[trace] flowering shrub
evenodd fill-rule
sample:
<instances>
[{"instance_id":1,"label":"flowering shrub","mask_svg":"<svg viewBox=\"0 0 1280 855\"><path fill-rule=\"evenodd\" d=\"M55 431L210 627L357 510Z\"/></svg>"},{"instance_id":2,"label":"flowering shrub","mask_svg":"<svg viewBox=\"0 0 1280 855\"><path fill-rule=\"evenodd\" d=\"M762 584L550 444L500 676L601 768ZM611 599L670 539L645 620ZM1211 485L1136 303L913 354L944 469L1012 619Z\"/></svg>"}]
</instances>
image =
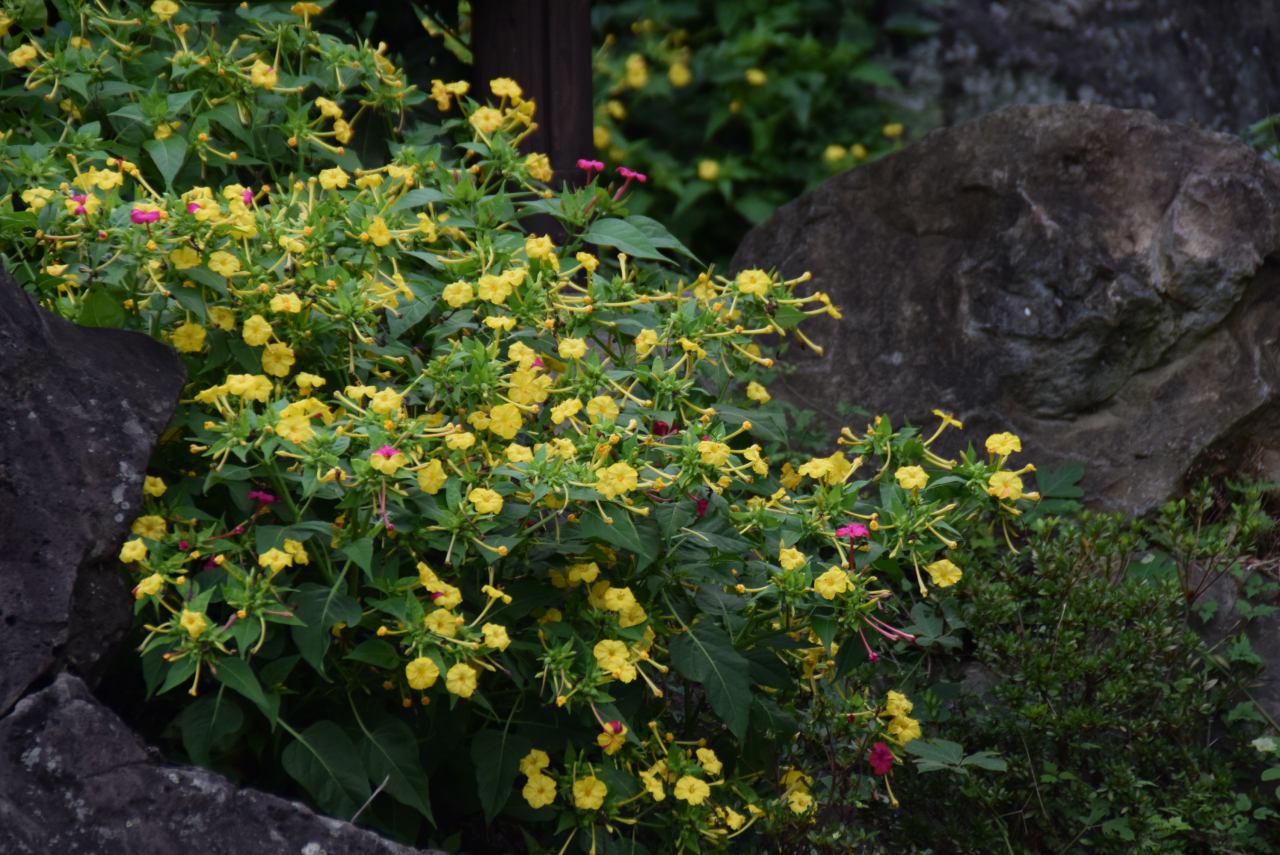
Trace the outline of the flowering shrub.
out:
<instances>
[{"instance_id":1,"label":"flowering shrub","mask_svg":"<svg viewBox=\"0 0 1280 855\"><path fill-rule=\"evenodd\" d=\"M879 22L871 3L720 0L714 3L678 4L633 0L595 5L595 28L604 43L595 60L597 107L595 143L606 161L636 165L652 179L635 203L637 210L670 212L671 230L714 261L731 256L744 230L825 177L894 150L903 136L902 111L883 95L901 89L896 79L873 55L884 48L886 34L911 35L928 24L902 13Z\"/></svg>"},{"instance_id":2,"label":"flowering shrub","mask_svg":"<svg viewBox=\"0 0 1280 855\"><path fill-rule=\"evenodd\" d=\"M969 537L1004 537L1027 501L1014 435L990 436L984 451L945 461L929 450L937 435L960 424L946 414L930 437L879 418L862 433L846 429L830 455L777 465L768 449L783 439L756 370L772 365L771 342L836 307L763 269L729 278L686 272L671 259L688 251L654 220L626 213L631 178L610 184L588 160L585 188L553 192L547 158L516 149L536 114L514 80L493 80L490 106L468 100L465 85L440 82L432 98L463 115L445 123L458 144L396 145L386 163L361 169L312 162L331 150L323 131L388 85L391 106L416 99L381 55L327 42L309 27L317 7L238 12L248 28L213 31L214 15L163 1L75 19L43 43L5 18L6 77L45 99L100 41L127 43L144 66L172 39L223 59L224 96L173 73L167 97L193 102L192 132L219 109L250 118L249 155L188 136L195 159L175 166L142 143L163 181L129 158L128 140L83 127L56 140L37 122L8 130L3 157L14 192L1 204L6 263L47 306L69 318L136 329L168 342L183 356L191 381L145 483L146 505L119 557L133 575L146 686L157 697L180 687L190 696L174 723L193 760L280 767L324 809L416 838L422 821L452 829L469 816L518 821L527 846L707 851L813 821L831 777L795 765L787 742L818 687L838 684L870 797L892 800L888 782L903 747L922 734L906 694L846 681L849 668L913 639L895 624L897 600L936 595L963 579L949 552ZM98 65L84 87L111 91L128 65ZM530 213L555 217L559 236L523 232L519 222ZM301 46L305 75L278 45ZM185 68L185 46L161 66ZM271 184L243 183L261 165ZM120 89L137 106L151 95Z\"/></svg>"}]
</instances>

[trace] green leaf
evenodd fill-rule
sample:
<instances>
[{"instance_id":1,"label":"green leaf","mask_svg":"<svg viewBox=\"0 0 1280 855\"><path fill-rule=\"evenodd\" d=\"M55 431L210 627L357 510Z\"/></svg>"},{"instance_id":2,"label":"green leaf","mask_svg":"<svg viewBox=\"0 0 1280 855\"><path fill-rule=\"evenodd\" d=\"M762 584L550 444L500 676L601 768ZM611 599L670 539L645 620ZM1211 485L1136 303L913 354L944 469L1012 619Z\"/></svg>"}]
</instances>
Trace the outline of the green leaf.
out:
<instances>
[{"instance_id":1,"label":"green leaf","mask_svg":"<svg viewBox=\"0 0 1280 855\"><path fill-rule=\"evenodd\" d=\"M332 640L331 630L339 621L353 626L358 623L362 615L360 604L343 590L344 578L340 577L332 587L310 583L301 584L292 599L293 612L305 625L291 627L292 637L304 659L319 673L324 676L324 659Z\"/></svg>"},{"instance_id":2,"label":"green leaf","mask_svg":"<svg viewBox=\"0 0 1280 855\"><path fill-rule=\"evenodd\" d=\"M666 260L646 235L636 226L618 218L606 218L595 221L583 236L585 242L614 247L633 257L658 260Z\"/></svg>"},{"instance_id":3,"label":"green leaf","mask_svg":"<svg viewBox=\"0 0 1280 855\"><path fill-rule=\"evenodd\" d=\"M995 752L989 751L981 751L968 756L963 761L963 766L972 766L993 771L1007 772L1008 766L1006 761Z\"/></svg>"},{"instance_id":4,"label":"green leaf","mask_svg":"<svg viewBox=\"0 0 1280 855\"><path fill-rule=\"evenodd\" d=\"M956 770L960 768L964 757L963 748L960 744L942 739L916 739L907 743L904 750L917 757L917 766L921 772L948 770Z\"/></svg>"},{"instance_id":5,"label":"green leaf","mask_svg":"<svg viewBox=\"0 0 1280 855\"><path fill-rule=\"evenodd\" d=\"M471 755L476 777L478 794L485 816L486 824L490 823L506 804L518 773L519 760L533 747L529 740L506 731L488 729L479 732L471 739Z\"/></svg>"},{"instance_id":6,"label":"green leaf","mask_svg":"<svg viewBox=\"0 0 1280 855\"><path fill-rule=\"evenodd\" d=\"M77 317L78 323L87 326L113 328L117 328L123 325L125 317L124 311L120 301L104 289L96 289L91 291L89 295L84 301Z\"/></svg>"},{"instance_id":7,"label":"green leaf","mask_svg":"<svg viewBox=\"0 0 1280 855\"><path fill-rule=\"evenodd\" d=\"M362 570L367 573L371 572L373 553L373 542L371 538L365 537L344 546L339 552L345 555Z\"/></svg>"},{"instance_id":8,"label":"green leaf","mask_svg":"<svg viewBox=\"0 0 1280 855\"><path fill-rule=\"evenodd\" d=\"M656 556L652 543L647 542L640 537L630 513L621 508L615 508L610 511L611 523L607 524L597 513L589 512L584 513L579 524L579 530L583 537L604 542L626 550L634 554L640 559L643 566L647 566Z\"/></svg>"},{"instance_id":9,"label":"green leaf","mask_svg":"<svg viewBox=\"0 0 1280 855\"><path fill-rule=\"evenodd\" d=\"M176 719L184 747L192 761L206 767L211 765L210 750L215 745L238 732L244 721L244 715L238 704L222 690L214 695L203 697L184 709Z\"/></svg>"},{"instance_id":10,"label":"green leaf","mask_svg":"<svg viewBox=\"0 0 1280 855\"><path fill-rule=\"evenodd\" d=\"M250 664L244 660L234 656L222 658L217 664L216 677L221 683L240 694L258 706L274 727L278 716L279 697L275 695L267 695L262 688Z\"/></svg>"},{"instance_id":11,"label":"green leaf","mask_svg":"<svg viewBox=\"0 0 1280 855\"><path fill-rule=\"evenodd\" d=\"M364 641L346 655L345 659L364 663L388 670L395 670L399 668L403 660L393 645L381 639L374 638Z\"/></svg>"},{"instance_id":12,"label":"green leaf","mask_svg":"<svg viewBox=\"0 0 1280 855\"><path fill-rule=\"evenodd\" d=\"M281 760L285 771L301 785L325 811L344 819L350 819L371 795L371 787L355 746L345 731L332 721L319 721L301 733L282 752Z\"/></svg>"},{"instance_id":13,"label":"green leaf","mask_svg":"<svg viewBox=\"0 0 1280 855\"><path fill-rule=\"evenodd\" d=\"M435 822L428 800L428 778L422 766L418 742L412 729L402 721L389 717L382 720L370 731L357 713L356 719L363 732L364 738L360 746L361 756L371 781L378 783L387 780L386 791L399 802L418 811L434 826Z\"/></svg>"},{"instance_id":14,"label":"green leaf","mask_svg":"<svg viewBox=\"0 0 1280 855\"><path fill-rule=\"evenodd\" d=\"M390 210L394 212L420 207L430 204L446 201L447 197L441 192L433 188L418 188L410 191L398 200Z\"/></svg>"},{"instance_id":15,"label":"green leaf","mask_svg":"<svg viewBox=\"0 0 1280 855\"><path fill-rule=\"evenodd\" d=\"M1084 467L1078 463L1068 463L1053 469L1037 469L1035 473L1037 488L1043 498L1078 498L1083 496L1083 489L1078 485L1084 473Z\"/></svg>"},{"instance_id":16,"label":"green leaf","mask_svg":"<svg viewBox=\"0 0 1280 855\"><path fill-rule=\"evenodd\" d=\"M670 645L670 658L677 671L687 679L702 684L713 709L734 735L740 740L745 740L751 702L749 663L736 649L727 633L715 623L701 621L677 637Z\"/></svg>"},{"instance_id":17,"label":"green leaf","mask_svg":"<svg viewBox=\"0 0 1280 855\"><path fill-rule=\"evenodd\" d=\"M393 313L388 310L387 324L388 330L393 338L400 338L403 333L423 320L432 310L436 302L434 298L426 298L420 297L407 303Z\"/></svg>"},{"instance_id":18,"label":"green leaf","mask_svg":"<svg viewBox=\"0 0 1280 855\"><path fill-rule=\"evenodd\" d=\"M697 260L696 256L680 241L672 235L665 225L658 221L646 216L638 215L627 216L626 222L636 227L649 241L657 249L667 248L672 249L692 259Z\"/></svg>"},{"instance_id":19,"label":"green leaf","mask_svg":"<svg viewBox=\"0 0 1280 855\"><path fill-rule=\"evenodd\" d=\"M183 137L176 134L164 140L151 139L145 142L143 146L155 164L167 187L171 189L174 178L183 164L187 150L187 140Z\"/></svg>"}]
</instances>

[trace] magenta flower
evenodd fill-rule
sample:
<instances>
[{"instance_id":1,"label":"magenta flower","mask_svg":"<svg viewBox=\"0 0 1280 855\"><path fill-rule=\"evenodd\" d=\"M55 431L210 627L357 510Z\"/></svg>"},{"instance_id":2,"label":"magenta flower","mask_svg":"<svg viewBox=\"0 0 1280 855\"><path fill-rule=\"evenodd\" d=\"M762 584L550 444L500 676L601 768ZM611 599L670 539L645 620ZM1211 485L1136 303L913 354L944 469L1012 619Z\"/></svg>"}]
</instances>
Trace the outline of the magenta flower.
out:
<instances>
[{"instance_id":1,"label":"magenta flower","mask_svg":"<svg viewBox=\"0 0 1280 855\"><path fill-rule=\"evenodd\" d=\"M835 530L836 537L848 537L851 539L857 537L868 537L869 531L865 525L858 523L850 523Z\"/></svg>"},{"instance_id":2,"label":"magenta flower","mask_svg":"<svg viewBox=\"0 0 1280 855\"><path fill-rule=\"evenodd\" d=\"M663 437L674 434L680 431L675 423L670 424L661 420L655 420L652 424L652 432L654 436Z\"/></svg>"},{"instance_id":3,"label":"magenta flower","mask_svg":"<svg viewBox=\"0 0 1280 855\"><path fill-rule=\"evenodd\" d=\"M198 203L194 202L189 202L186 207L188 213L194 213L199 210L203 207Z\"/></svg>"},{"instance_id":4,"label":"magenta flower","mask_svg":"<svg viewBox=\"0 0 1280 855\"><path fill-rule=\"evenodd\" d=\"M252 490L247 493L249 499L265 505L273 504L277 501L277 497L270 493L264 491Z\"/></svg>"},{"instance_id":5,"label":"magenta flower","mask_svg":"<svg viewBox=\"0 0 1280 855\"><path fill-rule=\"evenodd\" d=\"M883 742L876 742L871 749L867 759L875 774L881 776L888 774L894 764L894 757L890 748Z\"/></svg>"},{"instance_id":6,"label":"magenta flower","mask_svg":"<svg viewBox=\"0 0 1280 855\"><path fill-rule=\"evenodd\" d=\"M578 168L585 170L589 173L595 171L602 171L605 169L605 165L601 161L586 159L578 159L577 164Z\"/></svg>"},{"instance_id":7,"label":"magenta flower","mask_svg":"<svg viewBox=\"0 0 1280 855\"><path fill-rule=\"evenodd\" d=\"M160 218L160 214L159 210L145 211L137 208L131 209L130 218L134 224L148 224L156 221Z\"/></svg>"},{"instance_id":8,"label":"magenta flower","mask_svg":"<svg viewBox=\"0 0 1280 855\"><path fill-rule=\"evenodd\" d=\"M75 194L70 197L74 202L78 203L74 211L75 214L82 214L86 213L86 209L85 202L88 197L84 194Z\"/></svg>"},{"instance_id":9,"label":"magenta flower","mask_svg":"<svg viewBox=\"0 0 1280 855\"><path fill-rule=\"evenodd\" d=\"M620 200L623 195L634 180L644 184L647 180L647 175L621 165L617 169L617 173L624 178L624 183L615 193L613 197L614 202Z\"/></svg>"},{"instance_id":10,"label":"magenta flower","mask_svg":"<svg viewBox=\"0 0 1280 855\"><path fill-rule=\"evenodd\" d=\"M374 451L373 454L382 456L387 459L390 459L400 452L395 447L388 445L384 445L384 446Z\"/></svg>"},{"instance_id":11,"label":"magenta flower","mask_svg":"<svg viewBox=\"0 0 1280 855\"><path fill-rule=\"evenodd\" d=\"M612 720L605 723L605 729L616 735L622 733L624 729L624 727L620 721L616 720Z\"/></svg>"},{"instance_id":12,"label":"magenta flower","mask_svg":"<svg viewBox=\"0 0 1280 855\"><path fill-rule=\"evenodd\" d=\"M243 204L247 206L252 204L254 194L251 190L247 189L243 191L242 198Z\"/></svg>"}]
</instances>

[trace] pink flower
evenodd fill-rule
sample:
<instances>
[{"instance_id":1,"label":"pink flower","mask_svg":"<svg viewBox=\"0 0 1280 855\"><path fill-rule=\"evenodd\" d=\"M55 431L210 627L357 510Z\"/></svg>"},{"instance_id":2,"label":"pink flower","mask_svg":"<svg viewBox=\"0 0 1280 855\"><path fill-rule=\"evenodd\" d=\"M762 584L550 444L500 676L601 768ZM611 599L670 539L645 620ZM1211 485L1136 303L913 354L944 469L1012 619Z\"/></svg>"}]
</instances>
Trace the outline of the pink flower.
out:
<instances>
[{"instance_id":1,"label":"pink flower","mask_svg":"<svg viewBox=\"0 0 1280 855\"><path fill-rule=\"evenodd\" d=\"M157 221L160 217L160 212L156 210L146 211L137 208L131 209L130 218L134 224L145 224Z\"/></svg>"},{"instance_id":2,"label":"pink flower","mask_svg":"<svg viewBox=\"0 0 1280 855\"><path fill-rule=\"evenodd\" d=\"M188 213L194 213L199 210L203 207L198 203L194 202L189 202L186 207Z\"/></svg>"},{"instance_id":3,"label":"pink flower","mask_svg":"<svg viewBox=\"0 0 1280 855\"><path fill-rule=\"evenodd\" d=\"M858 523L850 523L835 530L836 537L848 537L851 539L857 537L868 537L869 531L865 525Z\"/></svg>"},{"instance_id":4,"label":"pink flower","mask_svg":"<svg viewBox=\"0 0 1280 855\"><path fill-rule=\"evenodd\" d=\"M578 159L577 164L578 168L582 169L588 172L597 171L602 171L605 169L605 165L601 161L586 159Z\"/></svg>"},{"instance_id":5,"label":"pink flower","mask_svg":"<svg viewBox=\"0 0 1280 855\"><path fill-rule=\"evenodd\" d=\"M545 366L540 357L535 357L532 363L533 367L543 368Z\"/></svg>"},{"instance_id":6,"label":"pink flower","mask_svg":"<svg viewBox=\"0 0 1280 855\"><path fill-rule=\"evenodd\" d=\"M87 198L85 194L75 194L70 197L74 202L79 203L74 210L74 214L84 214L87 210L84 204Z\"/></svg>"},{"instance_id":7,"label":"pink flower","mask_svg":"<svg viewBox=\"0 0 1280 855\"><path fill-rule=\"evenodd\" d=\"M251 190L247 189L243 191L242 198L243 204L247 206L252 204L254 194Z\"/></svg>"},{"instance_id":8,"label":"pink flower","mask_svg":"<svg viewBox=\"0 0 1280 855\"><path fill-rule=\"evenodd\" d=\"M400 452L395 447L388 445L383 446L372 453L390 459Z\"/></svg>"},{"instance_id":9,"label":"pink flower","mask_svg":"<svg viewBox=\"0 0 1280 855\"><path fill-rule=\"evenodd\" d=\"M264 491L252 490L247 493L249 499L260 502L265 505L273 504L277 501L277 497L270 493Z\"/></svg>"},{"instance_id":10,"label":"pink flower","mask_svg":"<svg viewBox=\"0 0 1280 855\"><path fill-rule=\"evenodd\" d=\"M894 764L894 757L890 748L883 742L876 742L871 749L867 759L875 774L881 776L888 774Z\"/></svg>"},{"instance_id":11,"label":"pink flower","mask_svg":"<svg viewBox=\"0 0 1280 855\"><path fill-rule=\"evenodd\" d=\"M655 420L652 424L652 432L654 436L663 437L680 432L676 424L670 424L661 420Z\"/></svg>"},{"instance_id":12,"label":"pink flower","mask_svg":"<svg viewBox=\"0 0 1280 855\"><path fill-rule=\"evenodd\" d=\"M647 182L647 175L623 166L619 166L616 171L620 175L629 183L632 179L642 183Z\"/></svg>"},{"instance_id":13,"label":"pink flower","mask_svg":"<svg viewBox=\"0 0 1280 855\"><path fill-rule=\"evenodd\" d=\"M605 723L605 728L615 735L622 733L624 728L621 722L617 720L612 720Z\"/></svg>"}]
</instances>

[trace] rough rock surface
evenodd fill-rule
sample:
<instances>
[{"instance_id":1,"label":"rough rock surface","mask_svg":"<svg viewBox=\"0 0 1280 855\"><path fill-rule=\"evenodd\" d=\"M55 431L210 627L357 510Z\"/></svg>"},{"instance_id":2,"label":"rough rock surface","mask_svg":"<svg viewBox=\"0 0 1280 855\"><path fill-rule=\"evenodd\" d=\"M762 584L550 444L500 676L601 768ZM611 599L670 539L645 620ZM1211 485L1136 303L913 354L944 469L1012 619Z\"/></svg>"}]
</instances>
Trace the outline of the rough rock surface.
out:
<instances>
[{"instance_id":1,"label":"rough rock surface","mask_svg":"<svg viewBox=\"0 0 1280 855\"><path fill-rule=\"evenodd\" d=\"M1280 5L1270 0L1236 0L1208 3L1201 0L952 0L898 0L892 5L932 19L940 26L934 37L911 43L897 65L920 106L939 110L935 123L954 124L1011 104L1041 104L1071 100L1150 110L1165 119L1198 123L1211 129L1235 132L1280 109L1280 63L1275 62L1274 47L1280 40Z\"/></svg>"},{"instance_id":2,"label":"rough rock surface","mask_svg":"<svg viewBox=\"0 0 1280 855\"><path fill-rule=\"evenodd\" d=\"M0 397L0 662L0 714L4 713L32 682L63 661L88 674L126 630L130 619L129 603L114 557L141 505L143 475L155 441L168 422L186 375L174 352L151 339L131 332L78 327L38 307L7 273L0 271L0 370L5 394Z\"/></svg>"},{"instance_id":3,"label":"rough rock surface","mask_svg":"<svg viewBox=\"0 0 1280 855\"><path fill-rule=\"evenodd\" d=\"M0 851L10 855L42 855L53 851L67 855L173 855L191 851L209 855L244 855L248 853L319 855L405 855L419 851L396 844L343 822L317 815L302 805L234 785L218 775L199 768L167 766L150 756L146 748L120 719L93 698L81 680L63 672L49 687L23 698L0 723Z\"/></svg>"},{"instance_id":4,"label":"rough rock surface","mask_svg":"<svg viewBox=\"0 0 1280 855\"><path fill-rule=\"evenodd\" d=\"M1228 449L1237 462L1246 454L1265 477L1280 474L1280 169L1231 138L1157 120L1148 113L1084 105L1012 108L959 127L939 130L894 156L829 180L786 206L746 236L731 267L776 266L789 275L812 271L812 288L828 291L846 318L813 325L810 335L828 348L825 360L792 351L799 371L776 385L794 401L828 415L841 400L923 424L932 406L951 409L978 431L1007 428L1023 435L1025 458L1043 466L1074 460L1086 465L1086 491L1105 507L1144 511L1171 495L1198 462Z\"/></svg>"}]
</instances>

